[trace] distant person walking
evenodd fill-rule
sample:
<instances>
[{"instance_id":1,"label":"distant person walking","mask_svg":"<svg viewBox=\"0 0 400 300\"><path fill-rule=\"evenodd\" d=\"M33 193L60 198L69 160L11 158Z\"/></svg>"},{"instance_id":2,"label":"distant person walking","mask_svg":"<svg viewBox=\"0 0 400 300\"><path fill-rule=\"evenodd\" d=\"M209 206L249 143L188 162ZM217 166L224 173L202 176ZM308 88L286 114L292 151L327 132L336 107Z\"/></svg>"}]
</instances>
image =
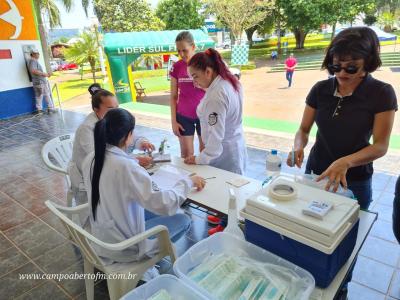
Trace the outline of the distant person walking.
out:
<instances>
[{"instance_id":1,"label":"distant person walking","mask_svg":"<svg viewBox=\"0 0 400 300\"><path fill-rule=\"evenodd\" d=\"M286 78L288 82L288 87L290 88L292 84L293 76L295 69L297 65L297 61L292 52L289 57L285 60L286 72Z\"/></svg>"},{"instance_id":2,"label":"distant person walking","mask_svg":"<svg viewBox=\"0 0 400 300\"><path fill-rule=\"evenodd\" d=\"M49 84L47 78L52 75L44 72L43 73L43 69L38 60L40 55L38 50L32 49L30 53L31 58L28 64L28 68L32 78L33 87L35 96L37 113L43 112L43 107L42 103L43 97L47 105L48 112L50 112L54 107L53 101L50 92Z\"/></svg>"}]
</instances>

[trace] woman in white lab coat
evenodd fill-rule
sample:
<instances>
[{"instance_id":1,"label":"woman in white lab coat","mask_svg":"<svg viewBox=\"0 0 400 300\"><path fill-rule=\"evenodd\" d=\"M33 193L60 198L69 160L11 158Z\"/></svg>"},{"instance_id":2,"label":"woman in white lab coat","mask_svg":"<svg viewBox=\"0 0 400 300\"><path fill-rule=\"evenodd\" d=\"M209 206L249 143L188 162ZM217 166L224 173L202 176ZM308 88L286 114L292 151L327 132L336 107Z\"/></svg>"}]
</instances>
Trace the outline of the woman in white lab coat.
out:
<instances>
[{"instance_id":1,"label":"woman in white lab coat","mask_svg":"<svg viewBox=\"0 0 400 300\"><path fill-rule=\"evenodd\" d=\"M92 234L104 242L115 243L123 241L157 225L165 225L169 229L170 237L173 242L177 241L190 227L190 218L184 214L176 214L179 207L186 199L189 192L195 186L199 191L205 186L205 180L197 176L189 177L182 177L171 190L160 190L145 169L139 165L137 160L133 158L126 153L128 146L133 143L135 121L134 117L124 109L117 108L109 110L103 119L96 123L94 133L95 151L87 156L83 164L83 177L92 213L90 217ZM149 239L139 245L121 252L109 251L99 247L94 247L98 254L107 262L125 262L134 261L153 254L157 251L156 239ZM145 221L145 209L154 215L152 219Z\"/></svg>"},{"instance_id":2,"label":"woman in white lab coat","mask_svg":"<svg viewBox=\"0 0 400 300\"><path fill-rule=\"evenodd\" d=\"M205 147L198 156L190 156L185 159L185 163L192 164L207 164L222 169L239 174L243 174L246 166L247 154L242 125L243 97L242 88L240 83L236 77L230 72L220 55L216 50L210 48L204 52L198 53L192 57L188 64L189 72L196 84L206 90L206 94L197 108L197 114L200 120L202 131L202 139Z\"/></svg>"},{"instance_id":3,"label":"woman in white lab coat","mask_svg":"<svg viewBox=\"0 0 400 300\"><path fill-rule=\"evenodd\" d=\"M112 92L110 92L101 88L99 84L95 83L89 86L88 90L92 97L91 102L93 111L88 115L84 121L78 128L75 134L72 157L67 170L71 180L71 187L76 201L80 203L88 202L87 201L82 175L82 163L86 156L94 150L94 142L93 133L96 122L102 119L109 109L118 108L118 101ZM135 140L135 145L142 150L154 150L154 146L150 142L143 138L139 138ZM140 165L146 165L152 162L150 157L139 157Z\"/></svg>"}]
</instances>

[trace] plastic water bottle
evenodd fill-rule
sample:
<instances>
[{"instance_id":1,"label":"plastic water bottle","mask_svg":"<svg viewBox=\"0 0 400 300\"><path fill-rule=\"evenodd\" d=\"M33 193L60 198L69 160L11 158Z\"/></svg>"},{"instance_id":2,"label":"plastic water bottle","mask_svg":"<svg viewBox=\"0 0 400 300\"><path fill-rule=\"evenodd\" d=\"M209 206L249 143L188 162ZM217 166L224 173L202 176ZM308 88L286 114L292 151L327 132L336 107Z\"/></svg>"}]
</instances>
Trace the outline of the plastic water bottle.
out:
<instances>
[{"instance_id":1,"label":"plastic water bottle","mask_svg":"<svg viewBox=\"0 0 400 300\"><path fill-rule=\"evenodd\" d=\"M274 149L271 150L271 151L267 153L266 162L266 169L267 177L273 176L271 177L273 177L279 174L281 170L282 163L282 159L279 154L278 156L278 151Z\"/></svg>"},{"instance_id":2,"label":"plastic water bottle","mask_svg":"<svg viewBox=\"0 0 400 300\"><path fill-rule=\"evenodd\" d=\"M233 189L231 187L229 190L229 199L228 220L228 224L224 231L226 233L228 233L237 237L243 240L245 240L244 234L242 230L240 229L238 225L237 210L236 197Z\"/></svg>"}]
</instances>

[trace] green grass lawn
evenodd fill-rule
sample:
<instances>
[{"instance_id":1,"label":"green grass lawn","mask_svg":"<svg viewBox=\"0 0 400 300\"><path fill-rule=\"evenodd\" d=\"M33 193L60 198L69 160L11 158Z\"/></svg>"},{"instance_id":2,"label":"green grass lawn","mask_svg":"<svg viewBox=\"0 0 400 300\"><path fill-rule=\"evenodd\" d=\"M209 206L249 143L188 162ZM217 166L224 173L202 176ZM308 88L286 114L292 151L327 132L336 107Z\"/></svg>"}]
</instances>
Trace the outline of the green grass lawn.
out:
<instances>
[{"instance_id":1,"label":"green grass lawn","mask_svg":"<svg viewBox=\"0 0 400 300\"><path fill-rule=\"evenodd\" d=\"M166 75L162 75L164 76L149 77L139 78L134 80L140 82L143 88L145 88L145 92L148 93L163 91L169 90L170 88L170 81L168 81Z\"/></svg>"},{"instance_id":2,"label":"green grass lawn","mask_svg":"<svg viewBox=\"0 0 400 300\"><path fill-rule=\"evenodd\" d=\"M89 85L93 84L93 79L90 78L81 80L80 79L73 79L59 83L58 84L57 83L60 96L61 102L64 102L69 100L74 97L87 93L88 93L87 89ZM53 91L53 96L56 102L58 101L57 99L57 95L55 89ZM103 79L99 78L98 77L97 82L101 84L103 83Z\"/></svg>"}]
</instances>

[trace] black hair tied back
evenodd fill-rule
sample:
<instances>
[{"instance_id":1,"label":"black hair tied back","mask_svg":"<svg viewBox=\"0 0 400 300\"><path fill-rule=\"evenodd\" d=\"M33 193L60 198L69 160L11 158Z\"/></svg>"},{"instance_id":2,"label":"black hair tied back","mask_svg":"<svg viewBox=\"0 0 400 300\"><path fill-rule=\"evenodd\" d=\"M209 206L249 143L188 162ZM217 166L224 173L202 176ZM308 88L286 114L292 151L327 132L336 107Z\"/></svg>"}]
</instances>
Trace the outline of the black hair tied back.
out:
<instances>
[{"instance_id":1,"label":"black hair tied back","mask_svg":"<svg viewBox=\"0 0 400 300\"><path fill-rule=\"evenodd\" d=\"M92 83L94 84L91 84L88 88L89 93L93 96L102 89L100 85L101 84L96 83Z\"/></svg>"},{"instance_id":2,"label":"black hair tied back","mask_svg":"<svg viewBox=\"0 0 400 300\"><path fill-rule=\"evenodd\" d=\"M102 88L101 88L100 84L96 83L92 83L88 88L88 90L92 98L91 105L92 103L92 109L99 108L101 103L102 103L102 99L103 97L114 96L114 94L109 91Z\"/></svg>"},{"instance_id":3,"label":"black hair tied back","mask_svg":"<svg viewBox=\"0 0 400 300\"><path fill-rule=\"evenodd\" d=\"M96 219L96 211L97 207L100 202L100 192L99 188L100 182L100 178L104 163L107 144L113 146L119 147L128 137L130 133L134 130L135 124L135 118L129 111L119 108L115 108L110 110L105 114L104 118L96 123L94 130L94 146L95 153L93 171L91 177L92 190L91 199L93 219Z\"/></svg>"}]
</instances>

